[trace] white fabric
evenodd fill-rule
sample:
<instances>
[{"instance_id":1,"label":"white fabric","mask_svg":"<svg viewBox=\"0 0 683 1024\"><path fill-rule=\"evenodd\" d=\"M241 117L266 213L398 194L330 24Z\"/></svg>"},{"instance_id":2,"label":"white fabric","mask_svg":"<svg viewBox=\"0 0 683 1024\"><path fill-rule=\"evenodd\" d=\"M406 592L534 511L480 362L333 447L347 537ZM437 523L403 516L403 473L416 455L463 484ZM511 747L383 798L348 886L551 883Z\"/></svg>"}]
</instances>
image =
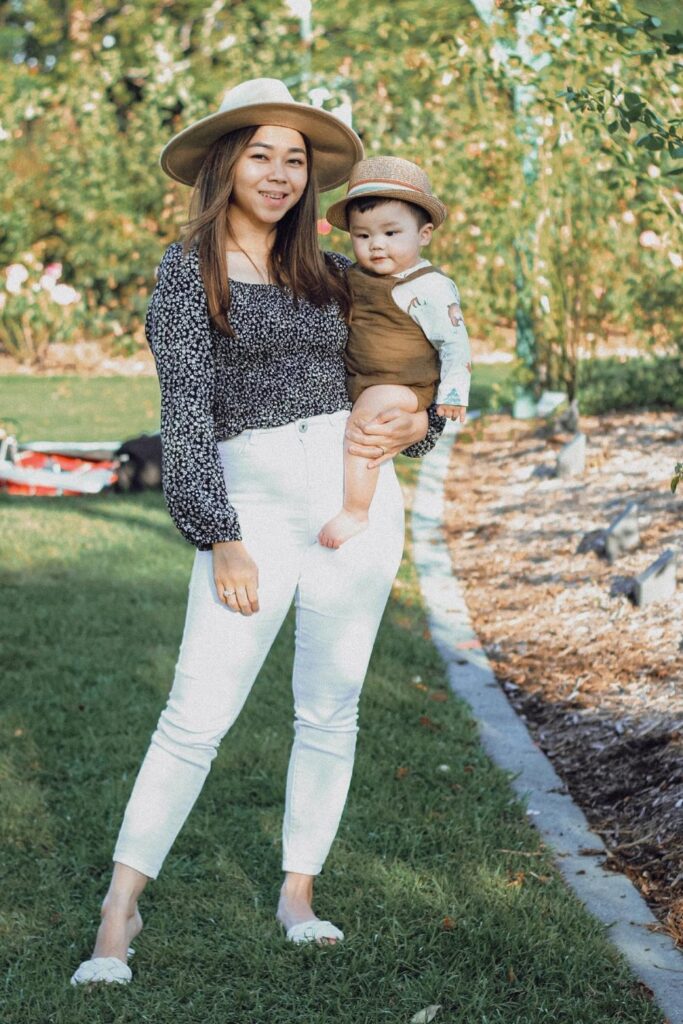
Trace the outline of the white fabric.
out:
<instances>
[{"instance_id":1,"label":"white fabric","mask_svg":"<svg viewBox=\"0 0 683 1024\"><path fill-rule=\"evenodd\" d=\"M344 941L344 933L329 921L313 919L293 926L287 931L286 936L288 940L297 944L317 942L321 939L335 939L339 941Z\"/></svg>"},{"instance_id":2,"label":"white fabric","mask_svg":"<svg viewBox=\"0 0 683 1024\"><path fill-rule=\"evenodd\" d=\"M81 963L71 978L71 985L76 986L81 984L102 983L110 984L112 983L127 984L132 980L132 972L128 965L116 957L97 957Z\"/></svg>"},{"instance_id":3,"label":"white fabric","mask_svg":"<svg viewBox=\"0 0 683 1024\"><path fill-rule=\"evenodd\" d=\"M440 273L436 272L432 274L424 274L412 281L397 284L392 293L395 303L416 322L432 345L438 350L440 361L440 382L437 393L436 403L468 406L471 375L471 358L469 338L462 314L458 289L452 280ZM415 266L394 276L400 280L420 269L431 265L428 260L420 260Z\"/></svg>"},{"instance_id":4,"label":"white fabric","mask_svg":"<svg viewBox=\"0 0 683 1024\"><path fill-rule=\"evenodd\" d=\"M230 498L239 513L245 546L258 565L261 612L248 618L232 612L215 597L211 552L197 551L190 582L186 622L173 685L130 798L113 858L155 878L200 791L220 741L238 715L290 605L296 603L296 647L293 676L295 734L288 774L283 833L283 869L313 875L320 871L337 830L351 777L357 730L357 704L379 622L400 560L403 543L403 505L392 462L382 465L368 529L335 551L317 544L317 532L343 503L343 433L348 413L343 411L274 428L246 431L218 446Z\"/></svg>"}]
</instances>

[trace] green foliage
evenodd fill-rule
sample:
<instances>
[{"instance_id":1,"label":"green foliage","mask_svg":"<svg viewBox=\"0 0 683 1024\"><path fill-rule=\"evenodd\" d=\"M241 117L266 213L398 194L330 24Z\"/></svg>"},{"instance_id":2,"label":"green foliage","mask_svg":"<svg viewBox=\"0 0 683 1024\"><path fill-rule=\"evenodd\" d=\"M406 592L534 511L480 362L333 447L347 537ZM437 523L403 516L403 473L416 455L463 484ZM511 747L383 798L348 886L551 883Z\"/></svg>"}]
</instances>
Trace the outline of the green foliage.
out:
<instances>
[{"instance_id":1,"label":"green foliage","mask_svg":"<svg viewBox=\"0 0 683 1024\"><path fill-rule=\"evenodd\" d=\"M62 267L56 263L46 267L36 261L29 252L24 263L10 264L0 282L0 345L22 363L40 363L50 342L69 342L78 336L84 327L84 316L78 292L60 280Z\"/></svg>"},{"instance_id":2,"label":"green foliage","mask_svg":"<svg viewBox=\"0 0 683 1024\"><path fill-rule=\"evenodd\" d=\"M68 6L49 0L17 0L0 11L0 83L5 101L0 119L0 265L62 263L65 277L80 292L79 321L83 334L130 349L143 342L142 322L156 262L185 219L187 189L166 179L156 164L160 150L174 132L215 108L224 90L246 78L267 74L285 78L297 98L305 99L308 88L327 89L329 109L348 98L368 153L396 152L424 164L451 214L433 238L429 256L456 278L472 335L488 336L513 323L519 300L516 279L523 270L522 308L539 341L533 367L537 386L576 387L576 356L617 326L636 342L674 349L683 334L677 281L683 261L680 219L683 197L670 173L678 152L635 145L645 123L646 109L654 111L669 132L681 109L670 74L675 62L668 21L635 28L635 36L616 31L621 15L612 0L589 0L583 5L544 3L544 29L529 40L530 49L553 57L547 67L536 71L516 58L500 59L515 33L514 16L528 2L503 3L499 20L485 26L467 0L447 4L400 0L388 5L345 0L315 0L313 37L308 45L284 3L183 0L160 7L155 0L108 8L91 0ZM603 107L572 115L562 91L594 89ZM609 132L614 103L629 121L629 131ZM348 236L334 231L328 244L348 252ZM643 37L652 52L637 54Z\"/></svg>"},{"instance_id":3,"label":"green foliage","mask_svg":"<svg viewBox=\"0 0 683 1024\"><path fill-rule=\"evenodd\" d=\"M581 361L579 368L580 409L583 413L592 414L626 409L649 408L666 408L683 409L683 362L680 358L658 359L633 358L625 360L611 358L607 359Z\"/></svg>"}]
</instances>

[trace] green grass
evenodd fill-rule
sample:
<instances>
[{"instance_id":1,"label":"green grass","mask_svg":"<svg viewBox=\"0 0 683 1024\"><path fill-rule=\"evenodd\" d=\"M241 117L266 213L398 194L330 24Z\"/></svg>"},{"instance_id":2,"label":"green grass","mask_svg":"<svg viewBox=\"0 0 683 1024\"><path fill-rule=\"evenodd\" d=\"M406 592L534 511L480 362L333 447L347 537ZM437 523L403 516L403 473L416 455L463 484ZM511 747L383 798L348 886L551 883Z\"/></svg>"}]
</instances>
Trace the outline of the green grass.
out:
<instances>
[{"instance_id":1,"label":"green grass","mask_svg":"<svg viewBox=\"0 0 683 1024\"><path fill-rule=\"evenodd\" d=\"M343 927L348 940L336 949L297 948L285 943L272 918L280 882L280 827L291 726L292 621L288 620L234 729L224 743L201 797L156 883L149 885L141 905L146 927L136 944L133 986L72 990L67 979L80 960L88 956L123 808L171 680L182 624L192 551L174 531L159 494L109 495L90 498L0 499L0 554L4 597L0 800L3 825L1 944L6 956L2 1024L346 1024L407 1023L420 1007L440 1002L436 1024L656 1024L662 1016L641 994L598 925L566 890L502 773L485 758L466 708L448 692L442 665L427 635L412 563L406 558L383 624L362 701L359 748L351 795L337 840L317 887L317 910ZM80 437L89 422L92 437L125 436L138 415L144 389L109 380L72 381L68 424L44 409L45 381L22 381L22 421L27 433ZM540 851L532 857L502 850Z\"/></svg>"},{"instance_id":2,"label":"green grass","mask_svg":"<svg viewBox=\"0 0 683 1024\"><path fill-rule=\"evenodd\" d=\"M469 407L474 410L489 411L493 408L496 389L505 384L511 374L513 363L476 364L476 352L475 354L475 363L473 368L470 394Z\"/></svg>"}]
</instances>

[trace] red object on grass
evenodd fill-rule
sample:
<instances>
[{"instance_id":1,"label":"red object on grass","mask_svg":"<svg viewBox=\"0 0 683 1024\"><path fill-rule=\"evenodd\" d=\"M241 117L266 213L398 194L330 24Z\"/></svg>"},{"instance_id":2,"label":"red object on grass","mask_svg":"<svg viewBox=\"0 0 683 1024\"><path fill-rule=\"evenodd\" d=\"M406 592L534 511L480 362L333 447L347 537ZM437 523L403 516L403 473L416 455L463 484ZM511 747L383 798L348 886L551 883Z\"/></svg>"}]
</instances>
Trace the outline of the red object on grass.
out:
<instances>
[{"instance_id":1,"label":"red object on grass","mask_svg":"<svg viewBox=\"0 0 683 1024\"><path fill-rule=\"evenodd\" d=\"M115 483L118 476L119 463L113 460L105 461L94 461L68 456L20 450L13 461L0 461L0 489L9 494L31 496L50 496L94 494Z\"/></svg>"}]
</instances>

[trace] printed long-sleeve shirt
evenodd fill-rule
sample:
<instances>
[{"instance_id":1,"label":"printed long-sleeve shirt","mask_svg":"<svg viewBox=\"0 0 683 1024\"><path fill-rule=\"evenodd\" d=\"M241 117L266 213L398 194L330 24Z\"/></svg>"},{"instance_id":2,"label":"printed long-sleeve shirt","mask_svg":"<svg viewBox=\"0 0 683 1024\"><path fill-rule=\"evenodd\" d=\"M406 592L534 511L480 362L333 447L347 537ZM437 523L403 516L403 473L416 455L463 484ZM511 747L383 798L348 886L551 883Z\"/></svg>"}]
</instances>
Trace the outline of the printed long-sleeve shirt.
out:
<instances>
[{"instance_id":1,"label":"printed long-sleeve shirt","mask_svg":"<svg viewBox=\"0 0 683 1024\"><path fill-rule=\"evenodd\" d=\"M162 485L169 512L181 534L200 550L209 550L213 543L242 539L238 515L229 498L216 444L247 429L279 426L300 419L352 408L346 391L343 352L347 339L347 327L336 303L318 307L304 300L296 303L289 288L231 280L230 320L235 337L225 336L211 323L196 248L184 256L181 243L173 243L164 254L146 316L146 336L155 359L161 392ZM433 406L428 410L429 430L424 440L406 448L405 454L417 458L432 449L445 425ZM351 262L341 254L329 253L328 258L339 268L346 269Z\"/></svg>"},{"instance_id":2,"label":"printed long-sleeve shirt","mask_svg":"<svg viewBox=\"0 0 683 1024\"><path fill-rule=\"evenodd\" d=\"M412 281L401 284L400 279L423 267L431 266L428 260L423 260L408 270L394 276L399 280L392 293L394 300L418 325L439 354L441 371L436 400L438 404L468 406L471 375L471 358L469 338L462 314L458 289L451 279L439 273L425 274Z\"/></svg>"}]
</instances>

